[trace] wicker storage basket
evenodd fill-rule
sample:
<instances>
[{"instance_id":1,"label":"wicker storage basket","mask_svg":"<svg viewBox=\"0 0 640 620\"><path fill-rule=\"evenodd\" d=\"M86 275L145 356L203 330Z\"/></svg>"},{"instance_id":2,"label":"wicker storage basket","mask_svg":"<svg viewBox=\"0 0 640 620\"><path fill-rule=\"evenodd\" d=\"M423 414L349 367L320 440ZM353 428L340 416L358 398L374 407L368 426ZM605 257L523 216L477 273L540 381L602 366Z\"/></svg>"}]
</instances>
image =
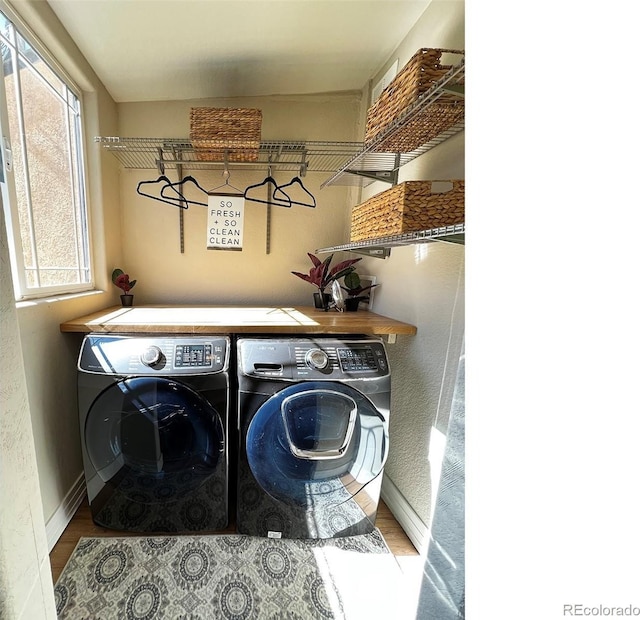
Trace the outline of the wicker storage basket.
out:
<instances>
[{"instance_id":1,"label":"wicker storage basket","mask_svg":"<svg viewBox=\"0 0 640 620\"><path fill-rule=\"evenodd\" d=\"M193 146L196 150L196 158L201 161L223 161L225 152L228 151L228 161L257 161L261 138L262 111L258 109L234 108L215 108L199 107L191 108L190 121L190 138Z\"/></svg>"},{"instance_id":2,"label":"wicker storage basket","mask_svg":"<svg viewBox=\"0 0 640 620\"><path fill-rule=\"evenodd\" d=\"M447 226L464 222L464 180L448 181L454 186L447 192L432 192L432 183L441 183L436 181L410 181L402 183L374 196L352 210L351 231L351 241L358 241Z\"/></svg>"},{"instance_id":3,"label":"wicker storage basket","mask_svg":"<svg viewBox=\"0 0 640 620\"><path fill-rule=\"evenodd\" d=\"M411 105L449 72L453 65L440 65L442 53L465 54L461 51L436 48L422 48L416 53L383 91L379 97L368 110L365 133L365 143L370 144L395 121ZM425 106L397 130L372 150L379 152L410 152L427 143L464 119L464 100L454 95L443 94L435 102ZM464 79L461 78L454 83L461 84Z\"/></svg>"}]
</instances>

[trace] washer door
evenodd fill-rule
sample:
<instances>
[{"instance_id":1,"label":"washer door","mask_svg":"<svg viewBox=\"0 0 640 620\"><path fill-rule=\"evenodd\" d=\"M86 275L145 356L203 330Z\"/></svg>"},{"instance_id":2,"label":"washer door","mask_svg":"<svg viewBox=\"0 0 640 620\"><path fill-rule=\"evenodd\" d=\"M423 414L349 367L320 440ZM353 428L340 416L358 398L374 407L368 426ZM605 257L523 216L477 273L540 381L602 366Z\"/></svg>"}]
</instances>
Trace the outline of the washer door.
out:
<instances>
[{"instance_id":1,"label":"washer door","mask_svg":"<svg viewBox=\"0 0 640 620\"><path fill-rule=\"evenodd\" d=\"M157 497L170 496L174 499L189 493L214 473L224 451L224 432L220 415L210 404L191 388L174 380L159 378L129 378L120 381L104 390L93 403L87 415L84 432L86 451L96 472L105 483L117 484L124 493L128 487L134 492L138 491L140 482Z\"/></svg>"},{"instance_id":2,"label":"washer door","mask_svg":"<svg viewBox=\"0 0 640 620\"><path fill-rule=\"evenodd\" d=\"M306 382L287 387L270 398L257 410L248 427L246 441L247 460L253 475L263 490L276 499L286 504L311 507L322 498L332 501L346 501L381 473L388 453L388 424L368 399L348 385L328 382Z\"/></svg>"}]
</instances>

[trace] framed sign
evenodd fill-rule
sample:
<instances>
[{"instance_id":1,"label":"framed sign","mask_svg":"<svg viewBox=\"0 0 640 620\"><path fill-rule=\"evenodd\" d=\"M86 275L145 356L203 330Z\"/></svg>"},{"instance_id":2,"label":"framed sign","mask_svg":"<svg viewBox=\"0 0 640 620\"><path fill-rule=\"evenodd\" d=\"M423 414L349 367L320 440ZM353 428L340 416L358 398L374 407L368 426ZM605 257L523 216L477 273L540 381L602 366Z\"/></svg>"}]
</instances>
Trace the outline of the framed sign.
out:
<instances>
[{"instance_id":1,"label":"framed sign","mask_svg":"<svg viewBox=\"0 0 640 620\"><path fill-rule=\"evenodd\" d=\"M244 204L245 200L243 195L227 194L210 194L208 200L207 235L207 249L228 250L241 251L243 242L244 214Z\"/></svg>"},{"instance_id":2,"label":"framed sign","mask_svg":"<svg viewBox=\"0 0 640 620\"><path fill-rule=\"evenodd\" d=\"M360 275L360 286L364 288L368 286L374 286L363 293L363 295L369 296L369 300L361 302L363 309L372 310L373 304L374 295L376 282L376 276L364 275Z\"/></svg>"}]
</instances>

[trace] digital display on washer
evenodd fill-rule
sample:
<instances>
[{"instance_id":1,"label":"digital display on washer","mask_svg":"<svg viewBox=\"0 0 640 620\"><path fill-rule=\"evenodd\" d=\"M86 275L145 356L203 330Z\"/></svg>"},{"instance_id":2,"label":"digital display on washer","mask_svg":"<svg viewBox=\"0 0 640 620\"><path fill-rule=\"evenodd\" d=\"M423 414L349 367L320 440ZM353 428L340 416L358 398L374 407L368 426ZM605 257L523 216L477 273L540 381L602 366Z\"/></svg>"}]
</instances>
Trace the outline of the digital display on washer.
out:
<instances>
[{"instance_id":1,"label":"digital display on washer","mask_svg":"<svg viewBox=\"0 0 640 620\"><path fill-rule=\"evenodd\" d=\"M359 348L341 348L337 349L339 359L342 370L346 372L359 371L377 371L378 368L374 354L370 347L361 347Z\"/></svg>"},{"instance_id":2,"label":"digital display on washer","mask_svg":"<svg viewBox=\"0 0 640 620\"><path fill-rule=\"evenodd\" d=\"M212 366L212 344L204 343L206 344L180 344L176 345L175 350L174 365L176 368L183 367L208 367Z\"/></svg>"}]
</instances>

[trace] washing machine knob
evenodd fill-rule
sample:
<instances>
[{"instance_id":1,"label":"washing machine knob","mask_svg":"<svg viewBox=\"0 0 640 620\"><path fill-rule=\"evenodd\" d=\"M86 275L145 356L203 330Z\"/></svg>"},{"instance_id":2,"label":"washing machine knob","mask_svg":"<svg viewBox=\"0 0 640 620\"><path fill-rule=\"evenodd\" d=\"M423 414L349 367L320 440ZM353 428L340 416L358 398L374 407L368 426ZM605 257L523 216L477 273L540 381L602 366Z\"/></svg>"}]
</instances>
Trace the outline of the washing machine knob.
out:
<instances>
[{"instance_id":1,"label":"washing machine knob","mask_svg":"<svg viewBox=\"0 0 640 620\"><path fill-rule=\"evenodd\" d=\"M305 361L308 366L313 369L322 370L326 368L329 364L329 357L323 350L315 348L317 349L311 349L306 353L305 357Z\"/></svg>"},{"instance_id":2,"label":"washing machine knob","mask_svg":"<svg viewBox=\"0 0 640 620\"><path fill-rule=\"evenodd\" d=\"M159 363L162 358L162 353L161 349L157 346L151 345L141 354L140 358L143 364L151 367Z\"/></svg>"}]
</instances>

